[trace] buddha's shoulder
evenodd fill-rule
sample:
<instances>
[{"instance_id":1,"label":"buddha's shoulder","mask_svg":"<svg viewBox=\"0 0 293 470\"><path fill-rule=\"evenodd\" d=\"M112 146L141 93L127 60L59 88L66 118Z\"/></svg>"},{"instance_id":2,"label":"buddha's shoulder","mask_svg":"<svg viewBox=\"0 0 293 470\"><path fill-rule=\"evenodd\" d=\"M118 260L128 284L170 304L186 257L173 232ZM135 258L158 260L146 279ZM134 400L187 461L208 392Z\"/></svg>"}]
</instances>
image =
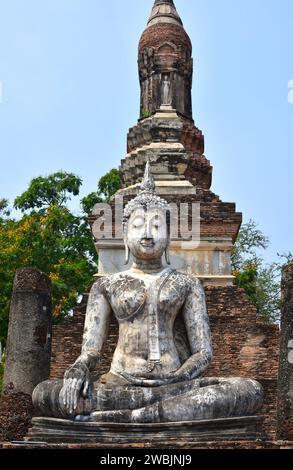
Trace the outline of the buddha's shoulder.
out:
<instances>
[{"instance_id":1,"label":"buddha's shoulder","mask_svg":"<svg viewBox=\"0 0 293 470\"><path fill-rule=\"evenodd\" d=\"M201 290L202 286L201 282L197 276L193 274L186 273L175 270L172 274L171 283L176 285L185 289L196 289Z\"/></svg>"},{"instance_id":2,"label":"buddha's shoulder","mask_svg":"<svg viewBox=\"0 0 293 470\"><path fill-rule=\"evenodd\" d=\"M130 275L126 272L122 272L111 275L108 275L99 277L96 281L92 287L92 290L96 292L98 291L105 294L112 292L118 289L121 290L137 288L144 285L142 280L137 279Z\"/></svg>"},{"instance_id":3,"label":"buddha's shoulder","mask_svg":"<svg viewBox=\"0 0 293 470\"><path fill-rule=\"evenodd\" d=\"M99 277L92 286L91 292L94 293L112 294L116 292L130 290L136 290L145 289L145 285L142 279L133 276L126 271L115 274ZM174 270L170 274L167 280L168 287L178 290L185 290L185 294L187 290L201 290L202 286L200 280L194 275Z\"/></svg>"}]
</instances>

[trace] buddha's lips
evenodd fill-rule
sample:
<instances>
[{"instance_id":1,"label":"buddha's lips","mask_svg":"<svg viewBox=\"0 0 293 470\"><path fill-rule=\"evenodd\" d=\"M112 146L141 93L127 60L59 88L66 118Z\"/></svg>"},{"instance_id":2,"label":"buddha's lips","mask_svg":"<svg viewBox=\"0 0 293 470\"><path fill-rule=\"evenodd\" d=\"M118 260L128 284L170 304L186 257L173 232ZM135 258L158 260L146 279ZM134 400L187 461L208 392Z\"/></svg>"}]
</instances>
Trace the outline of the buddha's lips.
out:
<instances>
[{"instance_id":1,"label":"buddha's lips","mask_svg":"<svg viewBox=\"0 0 293 470\"><path fill-rule=\"evenodd\" d=\"M143 240L142 239L141 244L143 247L150 248L154 247L155 243L152 241L147 241Z\"/></svg>"}]
</instances>

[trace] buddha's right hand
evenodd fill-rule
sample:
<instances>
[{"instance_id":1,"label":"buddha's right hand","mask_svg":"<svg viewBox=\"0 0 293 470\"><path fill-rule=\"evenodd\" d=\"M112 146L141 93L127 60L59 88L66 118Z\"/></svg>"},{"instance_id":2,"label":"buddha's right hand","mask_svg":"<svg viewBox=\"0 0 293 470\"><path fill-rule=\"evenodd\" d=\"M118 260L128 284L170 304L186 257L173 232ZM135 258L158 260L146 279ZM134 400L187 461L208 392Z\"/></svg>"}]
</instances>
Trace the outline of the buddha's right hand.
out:
<instances>
[{"instance_id":1,"label":"buddha's right hand","mask_svg":"<svg viewBox=\"0 0 293 470\"><path fill-rule=\"evenodd\" d=\"M61 389L60 397L64 406L67 408L70 414L73 414L77 408L78 400L82 395L85 399L88 395L90 380L90 373L88 368L85 364L81 362L77 362L65 372L62 390Z\"/></svg>"}]
</instances>

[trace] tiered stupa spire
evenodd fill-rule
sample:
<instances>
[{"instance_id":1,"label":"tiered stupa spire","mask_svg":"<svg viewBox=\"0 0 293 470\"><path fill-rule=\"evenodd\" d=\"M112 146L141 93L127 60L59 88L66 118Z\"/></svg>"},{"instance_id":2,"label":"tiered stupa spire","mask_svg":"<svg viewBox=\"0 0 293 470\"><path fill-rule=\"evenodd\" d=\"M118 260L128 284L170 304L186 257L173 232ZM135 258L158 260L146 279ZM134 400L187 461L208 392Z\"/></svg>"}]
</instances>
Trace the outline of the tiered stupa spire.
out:
<instances>
[{"instance_id":1,"label":"tiered stupa spire","mask_svg":"<svg viewBox=\"0 0 293 470\"><path fill-rule=\"evenodd\" d=\"M126 204L140 193L146 165L153 175L156 193L168 202L176 205L181 215L182 203L188 203L188 214L182 218L189 227L193 218L193 203L200 204L200 241L198 246L191 241L186 244L186 235L178 234L178 239L173 239L170 249L172 264L202 277L208 282L227 285L232 284L231 267L231 253L241 222L241 215L235 211L235 205L222 202L219 197L210 191L212 179L212 168L204 153L204 136L194 123L191 96L193 72L192 44L177 11L173 0L154 0L150 17L139 41L138 54L139 77L141 90L139 121L129 130L127 137L127 154L121 162L120 171L122 188L119 192ZM124 269L123 242L122 241L104 240L96 242L100 262L99 273L107 273Z\"/></svg>"},{"instance_id":2,"label":"tiered stupa spire","mask_svg":"<svg viewBox=\"0 0 293 470\"><path fill-rule=\"evenodd\" d=\"M192 45L189 37L184 29L183 24L175 7L173 1L161 0L155 2L146 28L141 37L139 44L139 55L138 60L141 91L141 102L140 117L142 118L157 111L164 102L163 91L163 81L168 79L170 86L170 105L179 113L188 118L192 119L192 109L191 96L193 65L192 60Z\"/></svg>"},{"instance_id":3,"label":"tiered stupa spire","mask_svg":"<svg viewBox=\"0 0 293 470\"><path fill-rule=\"evenodd\" d=\"M170 23L175 24L182 25L182 21L178 13L174 4L173 0L156 0L153 7L148 23L148 27L158 23Z\"/></svg>"},{"instance_id":4,"label":"tiered stupa spire","mask_svg":"<svg viewBox=\"0 0 293 470\"><path fill-rule=\"evenodd\" d=\"M138 64L141 93L140 102L140 117L137 125L130 129L127 139L127 157L122 161L121 170L122 183L125 189L136 184L142 179L145 165L149 159L159 192L160 186L164 188L164 193L173 191L174 181L178 191L182 193L194 194L197 188L209 189L211 184L212 168L204 156L204 138L200 130L194 125L192 109L192 88L193 70L192 47L191 40L186 32L173 0L156 0L153 5L152 11L146 27L139 41L138 54Z\"/></svg>"}]
</instances>

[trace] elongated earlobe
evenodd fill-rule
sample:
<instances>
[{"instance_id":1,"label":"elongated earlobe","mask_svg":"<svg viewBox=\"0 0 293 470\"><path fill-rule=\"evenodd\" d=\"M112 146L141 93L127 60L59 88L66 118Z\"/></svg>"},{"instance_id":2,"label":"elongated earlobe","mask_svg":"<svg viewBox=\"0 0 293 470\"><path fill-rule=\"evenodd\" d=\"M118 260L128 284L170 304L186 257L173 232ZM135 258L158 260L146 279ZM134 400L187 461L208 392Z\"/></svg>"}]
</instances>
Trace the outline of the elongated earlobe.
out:
<instances>
[{"instance_id":1,"label":"elongated earlobe","mask_svg":"<svg viewBox=\"0 0 293 470\"><path fill-rule=\"evenodd\" d=\"M169 247L167 247L165 251L165 256L166 262L169 266L171 264L170 260L170 256Z\"/></svg>"},{"instance_id":2,"label":"elongated earlobe","mask_svg":"<svg viewBox=\"0 0 293 470\"><path fill-rule=\"evenodd\" d=\"M126 242L125 243L125 265L129 265L128 264L130 260L130 251L128 246Z\"/></svg>"}]
</instances>

